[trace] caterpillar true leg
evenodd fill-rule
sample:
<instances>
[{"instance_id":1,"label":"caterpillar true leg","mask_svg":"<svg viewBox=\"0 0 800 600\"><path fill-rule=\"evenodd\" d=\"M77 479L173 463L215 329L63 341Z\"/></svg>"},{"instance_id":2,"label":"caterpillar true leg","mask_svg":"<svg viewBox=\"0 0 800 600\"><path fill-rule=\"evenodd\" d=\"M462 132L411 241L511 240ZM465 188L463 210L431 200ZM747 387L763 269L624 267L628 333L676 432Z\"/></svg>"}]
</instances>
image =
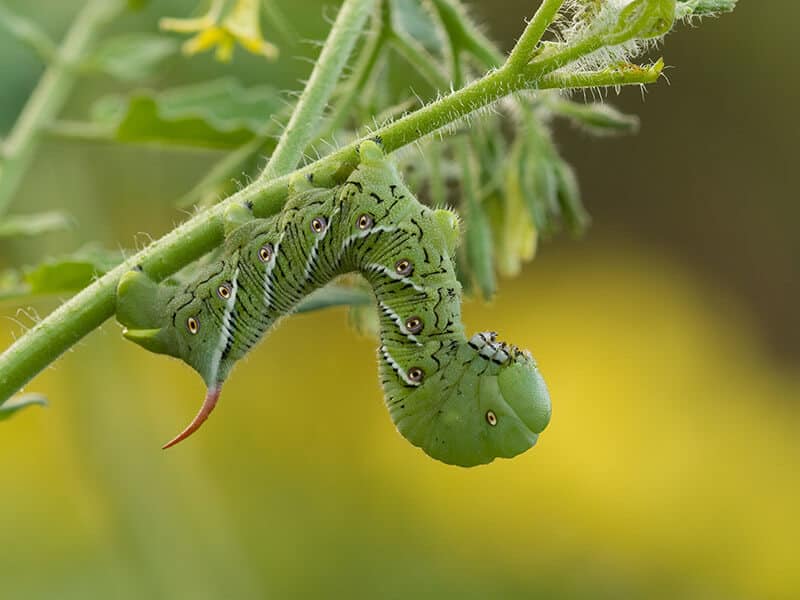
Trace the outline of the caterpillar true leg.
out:
<instances>
[{"instance_id":1,"label":"caterpillar true leg","mask_svg":"<svg viewBox=\"0 0 800 600\"><path fill-rule=\"evenodd\" d=\"M360 164L345 183L333 189L314 189L309 180L294 180L283 212L269 219L253 219L247 207L234 207L227 212L225 250L222 259L199 270L190 283L155 283L141 271L125 275L119 287L117 318L126 327L125 336L150 350L181 358L201 374L209 390L193 423L164 447L170 447L196 431L213 409L231 369L283 315L289 314L304 297L342 273L357 271L371 284L378 302L381 327L378 360L387 407L400 433L428 454L447 463L469 466L516 455L532 446L550 419L549 394L530 354L497 340L493 332L466 338L460 318L461 287L456 279L453 258L460 234L457 216L449 210L432 210L418 202L374 141L359 146Z\"/></svg>"}]
</instances>

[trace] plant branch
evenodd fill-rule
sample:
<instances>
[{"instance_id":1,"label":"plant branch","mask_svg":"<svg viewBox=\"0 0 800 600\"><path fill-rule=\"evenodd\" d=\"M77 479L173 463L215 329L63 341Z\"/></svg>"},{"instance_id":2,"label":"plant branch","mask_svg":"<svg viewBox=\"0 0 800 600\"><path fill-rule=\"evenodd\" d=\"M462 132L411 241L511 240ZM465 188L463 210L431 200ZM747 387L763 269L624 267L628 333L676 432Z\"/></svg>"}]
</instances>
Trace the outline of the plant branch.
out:
<instances>
[{"instance_id":1,"label":"plant branch","mask_svg":"<svg viewBox=\"0 0 800 600\"><path fill-rule=\"evenodd\" d=\"M341 94L336 96L335 105L322 129L318 139L325 139L341 128L353 108L353 104L359 92L365 88L369 79L373 76L375 68L385 49L389 36L389 32L382 17L376 15L374 26L362 50L358 61L349 80L344 85Z\"/></svg>"},{"instance_id":2,"label":"plant branch","mask_svg":"<svg viewBox=\"0 0 800 600\"><path fill-rule=\"evenodd\" d=\"M321 119L347 61L361 33L365 21L378 0L345 0L304 90L297 104L288 124L259 180L263 181L286 174L294 169L302 157L305 149L317 131Z\"/></svg>"},{"instance_id":3,"label":"plant branch","mask_svg":"<svg viewBox=\"0 0 800 600\"><path fill-rule=\"evenodd\" d=\"M520 68L531 60L534 50L544 34L547 28L554 20L564 1L565 0L544 0L528 25L509 56L507 63L510 66Z\"/></svg>"},{"instance_id":4,"label":"plant branch","mask_svg":"<svg viewBox=\"0 0 800 600\"><path fill-rule=\"evenodd\" d=\"M537 89L567 89L629 85L654 83L660 76L663 69L663 61L660 60L648 67L643 67L631 64L595 72L553 73L540 77L536 85Z\"/></svg>"},{"instance_id":5,"label":"plant branch","mask_svg":"<svg viewBox=\"0 0 800 600\"><path fill-rule=\"evenodd\" d=\"M192 218L104 275L65 303L15 342L0 358L0 403L15 393L33 377L70 347L114 314L116 288L121 276L138 264L154 279L161 279L179 270L219 245L223 239L223 214L231 205L250 201L257 218L277 214L285 204L290 178L314 173L314 184L328 187L341 183L358 164L358 140L295 172L274 179L264 176L232 196ZM547 77L564 64L561 59L576 52L575 47L571 47L556 56L532 62L510 61L478 80L374 132L371 137L381 137L385 152L390 153L443 128L451 127L472 113L488 106L503 97L525 89L534 89L543 83L555 85L555 80ZM306 114L315 124L315 129L300 128L285 138L279 161L272 168L276 173L291 170L314 133L329 93L328 86L337 81L349 51L342 50L342 39L332 34L328 41L338 43L338 60L320 60L335 76L327 72L316 73L319 79L327 82L322 91L317 90L312 100L300 101L307 108L295 110L295 115ZM540 23L534 18L520 41L528 45L535 35L528 33L533 26L537 31ZM348 0L342 10L368 6L370 0ZM582 74L558 74L562 84L573 80ZM554 4L546 0L538 14ZM347 21L352 24L359 20L352 14ZM325 47L321 56L330 56ZM593 85L610 85L595 81Z\"/></svg>"},{"instance_id":6,"label":"plant branch","mask_svg":"<svg viewBox=\"0 0 800 600\"><path fill-rule=\"evenodd\" d=\"M57 52L36 86L3 145L3 154L0 158L0 215L6 211L33 158L36 145L42 128L50 123L62 109L77 79L74 67L87 52L102 25L126 7L124 0L92 0L87 2L72 24Z\"/></svg>"}]
</instances>

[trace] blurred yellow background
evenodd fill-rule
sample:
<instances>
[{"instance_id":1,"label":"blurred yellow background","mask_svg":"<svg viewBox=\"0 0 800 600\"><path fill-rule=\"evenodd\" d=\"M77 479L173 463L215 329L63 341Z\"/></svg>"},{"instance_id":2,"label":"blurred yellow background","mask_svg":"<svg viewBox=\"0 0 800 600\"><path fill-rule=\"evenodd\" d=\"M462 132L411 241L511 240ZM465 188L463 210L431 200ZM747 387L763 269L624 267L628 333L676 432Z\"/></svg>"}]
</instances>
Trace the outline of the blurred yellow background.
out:
<instances>
[{"instance_id":1,"label":"blurred yellow background","mask_svg":"<svg viewBox=\"0 0 800 600\"><path fill-rule=\"evenodd\" d=\"M723 97L753 114L767 111L768 98L746 84L788 49L777 32L761 54L734 68L742 89L705 88L701 76L719 77L739 39L760 32L754 3L744 3L736 14L669 38L665 55L694 79L655 87L643 107L635 89L624 96L623 104L644 116L644 130L638 138L592 141L564 130L564 151L576 163L596 225L583 241L561 240L544 248L519 279L504 282L493 304L466 304L467 330L497 329L503 337L532 350L551 389L554 419L534 449L516 459L467 470L436 463L398 436L382 404L373 341L353 334L343 310L292 317L242 363L226 386L218 410L198 435L167 453L159 448L193 416L204 394L200 380L182 363L146 353L121 339L115 322L96 332L30 384L52 400L48 410L31 409L0 426L0 541L6 549L0 562L0 598L255 598L312 597L385 598L661 598L790 599L800 597L799 553L800 373L797 322L779 311L786 302L797 307L795 238L783 238L797 193L779 170L785 136L766 115L758 137L742 137L739 146L720 145L713 132L748 126L730 121L729 108L709 109ZM48 142L15 205L20 212L60 205L78 216L79 228L48 240L0 246L0 268L100 239L109 246L131 245L138 231L158 236L182 216L171 204L211 162L209 155ZM37 64L10 40L0 37L3 80L2 123L9 126L38 76ZM58 36L79 2L49 3L8 3L26 14L40 14ZM0 306L0 347L6 347L29 320L9 304ZM533 3L513 2L502 16L476 6L501 38L509 13L520 16L508 28L509 40ZM218 66L197 58L175 67L175 82ZM324 36L321 4L309 2L306 37ZM669 130L684 127L690 105L698 114L680 149ZM246 59L235 64L243 78L259 82L261 65ZM86 84L69 109L79 114L100 84ZM292 61L266 67L289 88ZM634 180L614 177L613 162ZM686 166L687 156L705 157L705 163ZM33 308L44 315L53 303L40 303ZM783 189L755 198L758 189ZM791 0L773 3L796 11ZM171 2L171 12L192 3ZM754 163L748 172L736 160Z\"/></svg>"}]
</instances>

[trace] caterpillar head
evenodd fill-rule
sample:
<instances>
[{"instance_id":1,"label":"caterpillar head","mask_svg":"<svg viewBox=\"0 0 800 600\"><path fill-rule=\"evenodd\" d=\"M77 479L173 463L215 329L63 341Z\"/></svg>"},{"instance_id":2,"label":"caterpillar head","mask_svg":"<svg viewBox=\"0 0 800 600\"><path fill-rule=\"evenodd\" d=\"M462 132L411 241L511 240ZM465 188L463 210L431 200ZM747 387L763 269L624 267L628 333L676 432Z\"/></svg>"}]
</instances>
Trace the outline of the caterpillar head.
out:
<instances>
[{"instance_id":1,"label":"caterpillar head","mask_svg":"<svg viewBox=\"0 0 800 600\"><path fill-rule=\"evenodd\" d=\"M456 344L446 355L440 353L436 359L441 367L434 361L421 360L405 374L420 385L400 401L388 403L391 416L401 434L431 456L446 463L467 467L488 463L499 457L510 458L531 448L550 421L551 409L549 393L535 362L529 353L496 341L492 333L477 334L468 342Z\"/></svg>"},{"instance_id":2,"label":"caterpillar head","mask_svg":"<svg viewBox=\"0 0 800 600\"><path fill-rule=\"evenodd\" d=\"M215 263L192 287L183 287L170 283L156 283L141 271L132 271L123 276L117 289L117 319L125 327L123 334L126 338L153 352L169 355L183 360L200 374L209 389L199 413L188 427L164 448L168 447L189 436L204 422L215 406L223 383L235 363L235 358L227 356L230 329L223 325L235 299L236 287L230 263Z\"/></svg>"}]
</instances>

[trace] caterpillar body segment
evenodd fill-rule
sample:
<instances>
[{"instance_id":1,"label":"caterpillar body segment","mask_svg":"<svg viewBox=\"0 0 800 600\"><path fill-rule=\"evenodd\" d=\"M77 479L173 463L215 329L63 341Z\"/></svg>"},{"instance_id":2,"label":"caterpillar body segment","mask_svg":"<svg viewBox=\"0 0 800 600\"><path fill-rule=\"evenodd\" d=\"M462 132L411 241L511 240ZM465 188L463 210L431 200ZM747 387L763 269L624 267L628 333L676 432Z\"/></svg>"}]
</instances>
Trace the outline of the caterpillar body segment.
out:
<instances>
[{"instance_id":1,"label":"caterpillar body segment","mask_svg":"<svg viewBox=\"0 0 800 600\"><path fill-rule=\"evenodd\" d=\"M332 189L316 189L304 182L296 182L281 213L265 220L251 218L246 207L232 207L226 215L226 239L223 257L199 270L188 284L155 283L139 270L128 273L119 284L117 318L125 328L124 336L147 349L181 358L202 376L209 391L197 418L167 447L189 436L208 417L233 366L284 316L291 313L301 300L342 273L359 272L374 289L380 319L379 374L390 416L403 436L433 457L447 463L468 466L491 462L495 457L511 457L533 446L550 419L550 396L530 354L498 341L492 332L466 337L460 317L461 287L455 276L454 255L459 236L458 218L451 211L430 209L417 201L374 141L360 145L360 164L344 184Z\"/></svg>"}]
</instances>

